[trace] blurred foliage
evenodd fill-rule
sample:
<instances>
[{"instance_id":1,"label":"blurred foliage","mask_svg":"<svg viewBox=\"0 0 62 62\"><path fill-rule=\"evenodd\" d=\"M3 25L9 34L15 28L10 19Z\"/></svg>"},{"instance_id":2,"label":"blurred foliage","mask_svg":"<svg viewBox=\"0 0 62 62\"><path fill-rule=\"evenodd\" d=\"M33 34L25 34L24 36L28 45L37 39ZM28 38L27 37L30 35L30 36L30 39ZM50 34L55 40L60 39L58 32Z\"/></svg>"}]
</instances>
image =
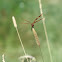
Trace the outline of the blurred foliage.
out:
<instances>
[{"instance_id":1,"label":"blurred foliage","mask_svg":"<svg viewBox=\"0 0 62 62\"><path fill-rule=\"evenodd\" d=\"M31 28L32 27L28 24L23 24L25 21L25 19L31 22L33 22L37 16L38 17L40 14L39 5L38 0L0 0L0 62L2 62L1 56L4 52L5 56L5 58L6 62L19 62L18 56L19 57L23 55L24 55L23 50L21 46L18 38L17 33L13 25L12 18L13 14L15 16L18 27L19 32L24 45L25 49L27 53L28 54L34 56L37 60L37 62L41 62L41 57L40 50L36 44L36 42L33 35ZM62 4L62 0L42 0L43 12L44 16L46 19L46 24L48 36L51 47L53 59L54 62L62 62L62 7L61 9ZM36 23L34 27L39 37L40 43L41 43L41 47L43 54L45 62L50 62L48 50L46 42L44 30L42 22L42 20L40 21L37 23Z\"/></svg>"}]
</instances>

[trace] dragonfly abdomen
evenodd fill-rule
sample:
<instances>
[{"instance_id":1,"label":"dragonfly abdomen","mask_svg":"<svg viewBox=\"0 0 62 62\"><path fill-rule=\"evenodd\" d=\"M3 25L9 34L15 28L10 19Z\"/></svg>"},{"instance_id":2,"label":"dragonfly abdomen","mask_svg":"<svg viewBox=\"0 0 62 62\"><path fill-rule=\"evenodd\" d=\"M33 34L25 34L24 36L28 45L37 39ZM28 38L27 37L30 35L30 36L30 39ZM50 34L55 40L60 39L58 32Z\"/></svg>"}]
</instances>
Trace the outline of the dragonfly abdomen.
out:
<instances>
[{"instance_id":1,"label":"dragonfly abdomen","mask_svg":"<svg viewBox=\"0 0 62 62\"><path fill-rule=\"evenodd\" d=\"M33 33L36 40L37 45L40 46L40 42L37 34L34 28L32 28Z\"/></svg>"}]
</instances>

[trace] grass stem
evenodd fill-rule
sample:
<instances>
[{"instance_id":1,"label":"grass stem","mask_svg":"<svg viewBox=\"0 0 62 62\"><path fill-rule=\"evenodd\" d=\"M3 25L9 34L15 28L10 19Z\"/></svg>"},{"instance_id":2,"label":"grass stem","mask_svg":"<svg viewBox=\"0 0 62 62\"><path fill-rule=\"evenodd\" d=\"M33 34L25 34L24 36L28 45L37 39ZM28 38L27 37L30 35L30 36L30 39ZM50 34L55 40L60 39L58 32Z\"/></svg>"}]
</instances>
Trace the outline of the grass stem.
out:
<instances>
[{"instance_id":1,"label":"grass stem","mask_svg":"<svg viewBox=\"0 0 62 62\"><path fill-rule=\"evenodd\" d=\"M2 62L5 62L4 55L3 53L2 58Z\"/></svg>"},{"instance_id":2,"label":"grass stem","mask_svg":"<svg viewBox=\"0 0 62 62\"><path fill-rule=\"evenodd\" d=\"M23 50L24 54L27 55L23 44L21 38L18 30L17 27L16 21L14 15L12 18L14 26L16 29L18 36L19 39ZM28 58L27 59L26 57L27 61L28 62Z\"/></svg>"},{"instance_id":3,"label":"grass stem","mask_svg":"<svg viewBox=\"0 0 62 62\"><path fill-rule=\"evenodd\" d=\"M50 61L53 62L51 51L50 46L48 39L46 28L45 22L45 18L43 16L42 7L41 0L39 0L39 2L40 12L42 15L43 20L42 18L43 22L43 24L45 33L47 44L50 57Z\"/></svg>"}]
</instances>

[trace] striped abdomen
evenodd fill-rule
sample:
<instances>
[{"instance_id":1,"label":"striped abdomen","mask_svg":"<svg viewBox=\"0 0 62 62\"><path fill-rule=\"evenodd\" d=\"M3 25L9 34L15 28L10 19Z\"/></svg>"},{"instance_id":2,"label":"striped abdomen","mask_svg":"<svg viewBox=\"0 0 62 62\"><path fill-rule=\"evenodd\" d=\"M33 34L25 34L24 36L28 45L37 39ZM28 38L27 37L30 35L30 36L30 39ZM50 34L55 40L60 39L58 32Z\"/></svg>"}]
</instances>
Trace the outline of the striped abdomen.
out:
<instances>
[{"instance_id":1,"label":"striped abdomen","mask_svg":"<svg viewBox=\"0 0 62 62\"><path fill-rule=\"evenodd\" d=\"M33 33L36 40L37 45L40 46L40 44L39 39L36 32L34 28L32 28Z\"/></svg>"}]
</instances>

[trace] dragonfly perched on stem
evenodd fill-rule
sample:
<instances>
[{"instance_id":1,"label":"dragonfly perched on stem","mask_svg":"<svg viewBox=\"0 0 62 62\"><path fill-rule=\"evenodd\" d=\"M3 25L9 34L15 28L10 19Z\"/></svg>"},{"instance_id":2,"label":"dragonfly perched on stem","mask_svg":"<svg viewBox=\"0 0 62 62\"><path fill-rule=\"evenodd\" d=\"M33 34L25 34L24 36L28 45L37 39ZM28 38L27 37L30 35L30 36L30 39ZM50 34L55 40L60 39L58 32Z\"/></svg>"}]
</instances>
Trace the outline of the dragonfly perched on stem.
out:
<instances>
[{"instance_id":1,"label":"dragonfly perched on stem","mask_svg":"<svg viewBox=\"0 0 62 62\"><path fill-rule=\"evenodd\" d=\"M42 14L36 18L33 22L32 24L30 21L24 20L28 22L23 24L31 24L32 29L36 42L40 49L42 57L42 61L44 62L43 56L42 53L40 46L40 42L37 34L34 28L34 24L38 22L43 19L45 18L42 18L38 20L38 17L39 19L42 15Z\"/></svg>"},{"instance_id":2,"label":"dragonfly perched on stem","mask_svg":"<svg viewBox=\"0 0 62 62\"><path fill-rule=\"evenodd\" d=\"M41 20L43 19L39 19L39 21L38 18L39 18L43 15L42 14L36 18L33 22L32 24L30 21L24 20L28 22L23 24L31 24L32 29L34 36L36 40L37 45L40 46L40 42L37 34L34 28L34 24L40 21Z\"/></svg>"},{"instance_id":3,"label":"dragonfly perched on stem","mask_svg":"<svg viewBox=\"0 0 62 62\"><path fill-rule=\"evenodd\" d=\"M42 15L42 14L36 18L33 22L32 24L30 21L24 20L28 22L23 24L31 24L32 29L36 42L40 49L42 57L42 62L44 62L44 61L41 48L40 47L40 42L37 34L34 28L34 24L38 22L43 19L45 18L42 18L38 20L38 17L39 19Z\"/></svg>"}]
</instances>

